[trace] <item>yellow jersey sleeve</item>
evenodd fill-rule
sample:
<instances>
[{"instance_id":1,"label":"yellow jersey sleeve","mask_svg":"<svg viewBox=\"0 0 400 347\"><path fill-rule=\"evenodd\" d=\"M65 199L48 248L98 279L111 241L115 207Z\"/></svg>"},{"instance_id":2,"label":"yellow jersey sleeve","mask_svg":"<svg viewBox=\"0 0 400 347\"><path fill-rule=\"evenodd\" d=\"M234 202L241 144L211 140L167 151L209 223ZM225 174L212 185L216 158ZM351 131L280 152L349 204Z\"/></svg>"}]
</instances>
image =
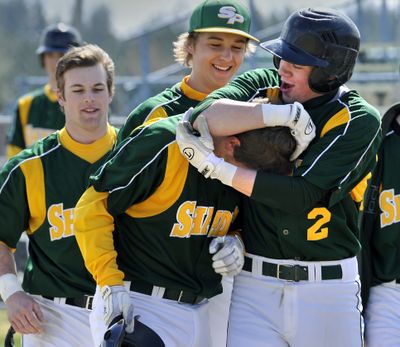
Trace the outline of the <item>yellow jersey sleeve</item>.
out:
<instances>
[{"instance_id":1,"label":"yellow jersey sleeve","mask_svg":"<svg viewBox=\"0 0 400 347\"><path fill-rule=\"evenodd\" d=\"M114 248L113 238L114 224L114 218L108 213L107 204L108 192L98 192L91 186L85 192L80 199L75 209L74 225L75 235L85 263L85 265L99 286L110 285L123 285L124 273L118 269L116 261L117 253Z\"/></svg>"}]
</instances>

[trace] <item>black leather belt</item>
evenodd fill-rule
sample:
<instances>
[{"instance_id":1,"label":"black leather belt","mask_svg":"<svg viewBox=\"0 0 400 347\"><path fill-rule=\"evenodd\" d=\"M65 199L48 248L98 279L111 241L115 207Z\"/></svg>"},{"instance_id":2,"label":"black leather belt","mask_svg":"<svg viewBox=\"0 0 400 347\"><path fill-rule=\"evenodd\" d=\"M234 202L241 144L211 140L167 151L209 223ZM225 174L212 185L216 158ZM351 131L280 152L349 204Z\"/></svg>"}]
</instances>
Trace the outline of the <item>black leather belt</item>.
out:
<instances>
[{"instance_id":1,"label":"black leather belt","mask_svg":"<svg viewBox=\"0 0 400 347\"><path fill-rule=\"evenodd\" d=\"M84 295L84 296L73 298L65 298L65 304L78 307L84 308L88 310L92 310L93 296ZM43 296L44 298L57 302L56 300L59 299L55 297Z\"/></svg>"},{"instance_id":2,"label":"black leather belt","mask_svg":"<svg viewBox=\"0 0 400 347\"><path fill-rule=\"evenodd\" d=\"M308 267L296 264L295 265L285 264L277 264L265 262L262 262L262 275L272 277L279 279L298 282L299 281L305 281L309 280ZM326 280L341 279L343 275L341 265L322 265L321 268L321 279ZM245 256L245 260L243 270L247 271L252 272L252 267L253 259Z\"/></svg>"},{"instance_id":3,"label":"black leather belt","mask_svg":"<svg viewBox=\"0 0 400 347\"><path fill-rule=\"evenodd\" d=\"M199 296L187 291L180 291L178 290L165 288L164 294L163 294L162 298L175 301L182 303L192 304L193 305L198 304L205 300L205 297ZM132 281L134 282L130 282L130 290L136 292L152 296L154 286L144 282Z\"/></svg>"}]
</instances>

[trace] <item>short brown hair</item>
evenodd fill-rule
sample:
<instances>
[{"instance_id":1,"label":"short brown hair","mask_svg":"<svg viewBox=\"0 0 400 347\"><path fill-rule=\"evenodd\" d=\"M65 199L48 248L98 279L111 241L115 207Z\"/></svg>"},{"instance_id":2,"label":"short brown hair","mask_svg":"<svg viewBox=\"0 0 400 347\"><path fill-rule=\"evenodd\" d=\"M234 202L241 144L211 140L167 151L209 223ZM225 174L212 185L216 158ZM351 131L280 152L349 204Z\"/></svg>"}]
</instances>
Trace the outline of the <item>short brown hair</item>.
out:
<instances>
[{"instance_id":1,"label":"short brown hair","mask_svg":"<svg viewBox=\"0 0 400 347\"><path fill-rule=\"evenodd\" d=\"M57 64L56 73L57 87L64 97L64 83L65 85L64 76L65 72L76 67L88 67L100 64L104 67L107 77L107 87L110 95L113 95L115 87L114 82L115 69L114 62L106 52L98 46L93 44L89 44L78 47L74 47L68 50L65 55L61 57Z\"/></svg>"},{"instance_id":2,"label":"short brown hair","mask_svg":"<svg viewBox=\"0 0 400 347\"><path fill-rule=\"evenodd\" d=\"M186 67L191 67L192 58L193 58L191 53L189 53L189 48L191 45L194 46L196 42L198 37L201 33L193 32L190 33L186 32L179 35L177 40L173 44L174 48L173 49L175 61L181 64ZM248 38L247 40L245 50L245 56L248 56L255 52L256 47Z\"/></svg>"},{"instance_id":3,"label":"short brown hair","mask_svg":"<svg viewBox=\"0 0 400 347\"><path fill-rule=\"evenodd\" d=\"M249 168L257 170L261 170L278 174L290 174L294 167L294 163L289 160L296 147L296 142L288 127L278 126L276 127L268 127L249 131L235 135L240 140L240 146L235 146L233 155L236 160L244 164Z\"/></svg>"}]
</instances>

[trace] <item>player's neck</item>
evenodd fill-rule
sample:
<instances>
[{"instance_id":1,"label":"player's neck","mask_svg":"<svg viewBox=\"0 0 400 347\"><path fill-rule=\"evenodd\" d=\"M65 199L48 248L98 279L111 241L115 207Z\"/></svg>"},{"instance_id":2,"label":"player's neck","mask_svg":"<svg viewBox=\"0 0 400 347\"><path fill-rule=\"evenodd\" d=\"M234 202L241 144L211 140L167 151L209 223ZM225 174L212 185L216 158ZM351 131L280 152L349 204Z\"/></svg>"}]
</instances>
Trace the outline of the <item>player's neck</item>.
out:
<instances>
[{"instance_id":1,"label":"player's neck","mask_svg":"<svg viewBox=\"0 0 400 347\"><path fill-rule=\"evenodd\" d=\"M65 127L70 137L75 141L82 144L90 144L98 140L104 136L107 132L108 127L106 123L105 126L102 126L95 129L85 129L80 127L76 127L66 124L66 126Z\"/></svg>"},{"instance_id":2,"label":"player's neck","mask_svg":"<svg viewBox=\"0 0 400 347\"><path fill-rule=\"evenodd\" d=\"M217 88L213 88L209 86L198 78L192 74L191 74L187 80L187 84L193 89L198 92L204 93L205 94L209 94Z\"/></svg>"}]
</instances>

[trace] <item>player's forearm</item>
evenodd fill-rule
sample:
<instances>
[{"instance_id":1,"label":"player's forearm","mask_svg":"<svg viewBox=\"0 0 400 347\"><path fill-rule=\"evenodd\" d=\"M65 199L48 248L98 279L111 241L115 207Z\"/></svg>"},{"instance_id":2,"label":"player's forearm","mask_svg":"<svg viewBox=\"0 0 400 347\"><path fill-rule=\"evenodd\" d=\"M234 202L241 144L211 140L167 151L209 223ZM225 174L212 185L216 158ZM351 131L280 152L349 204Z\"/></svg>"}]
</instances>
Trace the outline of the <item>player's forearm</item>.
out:
<instances>
[{"instance_id":1,"label":"player's forearm","mask_svg":"<svg viewBox=\"0 0 400 347\"><path fill-rule=\"evenodd\" d=\"M257 172L257 171L249 169L242 168L238 168L236 171L232 181L232 187L243 194L250 197L252 193L256 176Z\"/></svg>"},{"instance_id":2,"label":"player's forearm","mask_svg":"<svg viewBox=\"0 0 400 347\"><path fill-rule=\"evenodd\" d=\"M222 99L215 102L205 110L202 113L206 118L210 133L215 136L228 136L251 130L265 127L263 120L263 116L260 104L250 103L224 99ZM193 127L197 129L197 124L195 120Z\"/></svg>"},{"instance_id":3,"label":"player's forearm","mask_svg":"<svg viewBox=\"0 0 400 347\"><path fill-rule=\"evenodd\" d=\"M0 276L8 273L15 274L16 274L15 267L15 262L12 254L10 250L5 244L1 243L0 244Z\"/></svg>"},{"instance_id":4,"label":"player's forearm","mask_svg":"<svg viewBox=\"0 0 400 347\"><path fill-rule=\"evenodd\" d=\"M4 244L0 242L0 276L9 273L15 274L16 273L15 268L15 264L14 257L11 252L9 248Z\"/></svg>"},{"instance_id":5,"label":"player's forearm","mask_svg":"<svg viewBox=\"0 0 400 347\"><path fill-rule=\"evenodd\" d=\"M93 276L97 284L101 286L106 285L122 285L124 274L118 268L116 261L117 254L114 248L113 236L114 224L114 218L107 212L106 202L109 193L103 192L96 192L94 188L90 187L82 196L75 209L75 213L74 226L76 239L82 254L86 267Z\"/></svg>"},{"instance_id":6,"label":"player's forearm","mask_svg":"<svg viewBox=\"0 0 400 347\"><path fill-rule=\"evenodd\" d=\"M5 302L14 294L17 292L22 292L23 290L19 281L16 275L15 262L12 254L8 247L4 244L0 243L0 296L3 300Z\"/></svg>"}]
</instances>

